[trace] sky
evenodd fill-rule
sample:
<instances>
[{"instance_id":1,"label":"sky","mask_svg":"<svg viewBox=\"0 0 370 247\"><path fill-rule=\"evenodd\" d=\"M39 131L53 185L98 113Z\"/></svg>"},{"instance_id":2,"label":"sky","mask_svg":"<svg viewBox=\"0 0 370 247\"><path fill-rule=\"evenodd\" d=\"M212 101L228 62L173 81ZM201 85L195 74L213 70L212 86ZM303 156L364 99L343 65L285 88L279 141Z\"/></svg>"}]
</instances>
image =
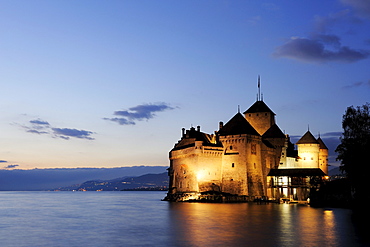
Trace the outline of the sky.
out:
<instances>
[{"instance_id":1,"label":"sky","mask_svg":"<svg viewBox=\"0 0 370 247\"><path fill-rule=\"evenodd\" d=\"M189 0L185 1L145 0L106 1L100 0L61 1L31 0L0 0L0 168L9 169L99 167L150 166L169 166L168 153L181 136L181 129L200 125L203 132L212 133L217 130L220 121L226 122L236 114L239 106L243 112L256 101L257 77L261 76L261 89L264 101L276 114L277 125L286 133L297 139L309 129L316 137L320 135L332 150L330 162L334 162L333 148L342 130L341 125L342 117L347 107L363 105L370 100L370 2L366 0L288 1Z\"/></svg>"}]
</instances>

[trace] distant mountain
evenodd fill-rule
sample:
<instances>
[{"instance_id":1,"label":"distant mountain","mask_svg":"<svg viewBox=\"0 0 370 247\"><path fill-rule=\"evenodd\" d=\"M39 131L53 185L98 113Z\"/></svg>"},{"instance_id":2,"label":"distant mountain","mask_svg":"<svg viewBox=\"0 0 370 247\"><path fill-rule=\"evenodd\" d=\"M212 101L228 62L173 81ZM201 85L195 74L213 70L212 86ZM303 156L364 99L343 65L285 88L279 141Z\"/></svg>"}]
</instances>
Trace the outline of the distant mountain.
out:
<instances>
[{"instance_id":1,"label":"distant mountain","mask_svg":"<svg viewBox=\"0 0 370 247\"><path fill-rule=\"evenodd\" d=\"M19 169L9 170L0 170L0 191L26 191L49 190L74 184L80 184L85 181L100 180L111 180L118 177L123 178L138 176L150 173L155 174L166 172L167 166L134 166L132 167L102 168L66 168L44 169L39 169L23 170Z\"/></svg>"},{"instance_id":2,"label":"distant mountain","mask_svg":"<svg viewBox=\"0 0 370 247\"><path fill-rule=\"evenodd\" d=\"M84 191L109 191L132 190L167 190L169 182L168 172L157 174L148 174L136 177L119 178L111 180L94 180L85 182L80 185L59 188L56 190L67 191L75 190Z\"/></svg>"}]
</instances>

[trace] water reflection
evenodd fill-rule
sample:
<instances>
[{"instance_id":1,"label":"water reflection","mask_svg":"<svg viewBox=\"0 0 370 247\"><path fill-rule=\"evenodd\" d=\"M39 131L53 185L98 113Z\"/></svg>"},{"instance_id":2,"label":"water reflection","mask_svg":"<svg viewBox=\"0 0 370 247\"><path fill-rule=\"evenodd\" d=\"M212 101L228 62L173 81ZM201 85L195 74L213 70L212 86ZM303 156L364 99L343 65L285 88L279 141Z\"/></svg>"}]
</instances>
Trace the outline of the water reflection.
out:
<instances>
[{"instance_id":1,"label":"water reflection","mask_svg":"<svg viewBox=\"0 0 370 247\"><path fill-rule=\"evenodd\" d=\"M169 215L171 228L171 237L176 246L324 246L362 246L356 238L353 226L350 224L351 220L351 211L343 209L323 209L313 208L306 206L282 204L269 204L259 205L251 203L227 204L185 203L169 203Z\"/></svg>"}]
</instances>

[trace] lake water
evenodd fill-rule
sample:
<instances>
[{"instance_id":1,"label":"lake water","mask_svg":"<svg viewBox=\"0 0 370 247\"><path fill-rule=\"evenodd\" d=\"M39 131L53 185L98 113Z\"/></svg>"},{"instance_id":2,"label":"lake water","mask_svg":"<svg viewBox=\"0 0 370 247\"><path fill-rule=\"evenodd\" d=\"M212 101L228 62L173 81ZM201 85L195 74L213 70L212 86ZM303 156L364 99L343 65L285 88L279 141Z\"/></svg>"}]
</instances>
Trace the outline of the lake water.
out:
<instances>
[{"instance_id":1,"label":"lake water","mask_svg":"<svg viewBox=\"0 0 370 247\"><path fill-rule=\"evenodd\" d=\"M362 234L362 230L366 230L370 226L357 223L353 219L351 210L315 208L300 205L239 203L232 204L210 203L171 203L160 200L165 197L165 192L128 192L0 192L0 246L4 247L43 246L92 246L212 246L369 246L366 238L366 234Z\"/></svg>"}]
</instances>

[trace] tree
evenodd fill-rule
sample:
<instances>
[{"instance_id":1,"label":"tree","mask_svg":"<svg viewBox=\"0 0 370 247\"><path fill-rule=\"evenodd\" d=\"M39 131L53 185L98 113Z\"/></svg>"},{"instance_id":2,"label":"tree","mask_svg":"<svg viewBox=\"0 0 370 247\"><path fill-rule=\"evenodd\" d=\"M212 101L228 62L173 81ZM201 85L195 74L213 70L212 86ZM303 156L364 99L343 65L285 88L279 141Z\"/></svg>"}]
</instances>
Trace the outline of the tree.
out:
<instances>
[{"instance_id":1,"label":"tree","mask_svg":"<svg viewBox=\"0 0 370 247\"><path fill-rule=\"evenodd\" d=\"M348 107L343 117L342 122L343 133L340 139L342 141L335 150L338 154L337 159L341 161L341 169L347 176L355 192L355 199L360 199L370 198L370 193L367 188L369 184L368 182L370 174L370 103L363 104L365 105L354 107L352 106Z\"/></svg>"}]
</instances>

